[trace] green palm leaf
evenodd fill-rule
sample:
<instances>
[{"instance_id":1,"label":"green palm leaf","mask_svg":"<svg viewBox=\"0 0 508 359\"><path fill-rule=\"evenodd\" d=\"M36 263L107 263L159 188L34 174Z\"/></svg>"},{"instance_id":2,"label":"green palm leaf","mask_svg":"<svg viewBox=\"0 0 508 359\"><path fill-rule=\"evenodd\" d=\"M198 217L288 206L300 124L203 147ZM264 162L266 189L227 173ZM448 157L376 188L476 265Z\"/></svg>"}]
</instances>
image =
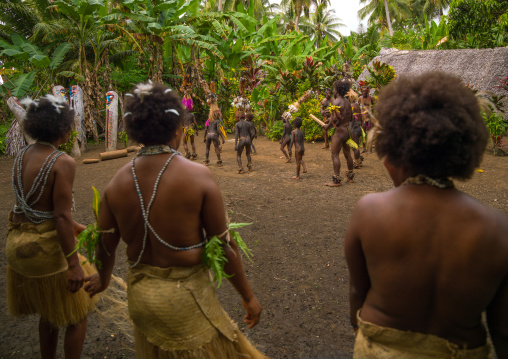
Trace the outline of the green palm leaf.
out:
<instances>
[{"instance_id":1,"label":"green palm leaf","mask_svg":"<svg viewBox=\"0 0 508 359\"><path fill-rule=\"evenodd\" d=\"M20 98L24 96L30 89L34 81L35 77L37 73L35 72L31 72L29 73L23 74L16 78L13 82L15 87L12 92L12 96L14 96Z\"/></svg>"},{"instance_id":2,"label":"green palm leaf","mask_svg":"<svg viewBox=\"0 0 508 359\"><path fill-rule=\"evenodd\" d=\"M30 57L29 61L33 64L38 68L43 68L48 67L50 63L50 59L47 57L49 56L37 54Z\"/></svg>"}]
</instances>

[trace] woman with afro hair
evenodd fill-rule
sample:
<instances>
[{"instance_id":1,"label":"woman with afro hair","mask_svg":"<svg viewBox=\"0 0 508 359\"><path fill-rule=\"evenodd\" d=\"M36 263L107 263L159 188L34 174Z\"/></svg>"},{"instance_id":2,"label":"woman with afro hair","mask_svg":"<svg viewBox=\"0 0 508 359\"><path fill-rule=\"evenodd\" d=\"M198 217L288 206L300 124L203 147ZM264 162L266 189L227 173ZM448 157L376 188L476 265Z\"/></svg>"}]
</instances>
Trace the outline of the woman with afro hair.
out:
<instances>
[{"instance_id":1,"label":"woman with afro hair","mask_svg":"<svg viewBox=\"0 0 508 359\"><path fill-rule=\"evenodd\" d=\"M241 296L246 313L245 322L252 329L259 321L262 307L250 286L242 267L241 258L235 241L229 241L229 234L221 192L210 170L204 166L186 159L177 151L183 135L183 119L187 114L178 95L165 85L149 83L137 85L131 93L126 95L124 116L128 137L144 145L133 160L120 169L107 186L101 202L98 224L101 229L114 231L104 233L97 248L97 257L102 263L99 274L88 278L87 290L92 297L108 287L115 260L115 253L121 238L127 245L126 252L130 268L127 280L129 316L134 324L137 358L265 358L246 338L224 311L218 301L209 271L202 259L206 239L217 235L222 241L227 263L224 269L230 281Z\"/></svg>"},{"instance_id":2,"label":"woman with afro hair","mask_svg":"<svg viewBox=\"0 0 508 359\"><path fill-rule=\"evenodd\" d=\"M6 242L7 272L7 298L9 314L16 316L36 314L40 315L39 328L41 358L56 358L59 328L65 328L64 345L65 358L80 358L86 333L88 313L94 309L95 298L91 299L83 288L85 276L95 273L95 269L74 251L76 243L75 235L85 228L72 219L71 210L73 206L72 186L74 181L76 165L74 159L58 150L58 146L67 142L74 120L74 112L61 97L47 95L37 100L27 99L20 101L27 106L26 118L23 124L23 130L31 137L36 140L35 144L26 147L15 158L13 170L13 187L16 199L16 205L10 215L8 234Z\"/></svg>"},{"instance_id":3,"label":"woman with afro hair","mask_svg":"<svg viewBox=\"0 0 508 359\"><path fill-rule=\"evenodd\" d=\"M371 130L378 134L375 150L387 169L396 188L380 193L368 194L356 204L345 238L345 255L350 274L350 311L352 324L357 332L353 358L490 358L491 345L487 339L487 331L482 321L482 313L486 312L486 321L498 359L508 357L508 219L503 213L480 202L455 187L452 179L464 180L471 177L480 164L487 143L488 133L482 118L476 97L460 80L444 73L428 73L415 77L400 78L381 90L376 110L378 124Z\"/></svg>"}]
</instances>

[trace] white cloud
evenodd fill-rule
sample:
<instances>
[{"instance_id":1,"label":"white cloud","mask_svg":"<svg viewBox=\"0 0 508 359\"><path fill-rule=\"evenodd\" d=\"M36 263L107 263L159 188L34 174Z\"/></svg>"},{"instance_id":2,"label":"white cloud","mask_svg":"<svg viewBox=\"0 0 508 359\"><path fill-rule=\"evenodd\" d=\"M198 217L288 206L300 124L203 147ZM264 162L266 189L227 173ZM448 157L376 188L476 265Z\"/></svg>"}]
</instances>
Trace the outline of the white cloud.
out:
<instances>
[{"instance_id":1,"label":"white cloud","mask_svg":"<svg viewBox=\"0 0 508 359\"><path fill-rule=\"evenodd\" d=\"M358 17L358 10L366 5L360 5L359 0L330 0L330 8L334 9L336 14L341 20L342 23L347 26L339 28L339 30L344 36L348 36L351 31L357 31L360 23L361 22ZM363 22L365 26L367 18Z\"/></svg>"}]
</instances>

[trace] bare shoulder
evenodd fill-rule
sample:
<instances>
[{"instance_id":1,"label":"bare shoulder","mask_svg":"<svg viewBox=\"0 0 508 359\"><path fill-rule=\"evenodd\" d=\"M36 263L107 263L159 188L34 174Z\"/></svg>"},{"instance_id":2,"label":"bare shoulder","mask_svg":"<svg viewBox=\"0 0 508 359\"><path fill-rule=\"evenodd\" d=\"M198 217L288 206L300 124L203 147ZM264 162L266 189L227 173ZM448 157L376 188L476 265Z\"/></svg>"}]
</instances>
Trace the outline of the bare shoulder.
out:
<instances>
[{"instance_id":1,"label":"bare shoulder","mask_svg":"<svg viewBox=\"0 0 508 359\"><path fill-rule=\"evenodd\" d=\"M202 181L208 182L210 180L216 183L215 178L213 174L209 168L199 163L192 161L186 159L180 156L176 156L173 161L178 169L179 176L195 183L195 181L201 182Z\"/></svg>"},{"instance_id":2,"label":"bare shoulder","mask_svg":"<svg viewBox=\"0 0 508 359\"><path fill-rule=\"evenodd\" d=\"M123 189L127 184L129 187L133 185L132 184L133 179L131 165L131 161L120 168L110 181L106 188L106 194L107 192L111 193L112 191L119 190Z\"/></svg>"},{"instance_id":3,"label":"bare shoulder","mask_svg":"<svg viewBox=\"0 0 508 359\"><path fill-rule=\"evenodd\" d=\"M477 222L481 222L486 235L488 233L492 236L499 237L503 248L508 252L508 216L499 210L487 205L468 195L463 193L463 197L464 205L467 205L477 218Z\"/></svg>"},{"instance_id":4,"label":"bare shoulder","mask_svg":"<svg viewBox=\"0 0 508 359\"><path fill-rule=\"evenodd\" d=\"M379 214L379 210L386 206L387 201L388 201L395 195L394 190L388 190L390 191L375 193L371 193L364 196L358 201L355 207L355 212L367 213L367 211L371 211Z\"/></svg>"},{"instance_id":5,"label":"bare shoulder","mask_svg":"<svg viewBox=\"0 0 508 359\"><path fill-rule=\"evenodd\" d=\"M55 161L55 165L54 165L56 170L71 171L75 171L76 167L76 161L72 157L65 153L59 156L59 158Z\"/></svg>"}]
</instances>

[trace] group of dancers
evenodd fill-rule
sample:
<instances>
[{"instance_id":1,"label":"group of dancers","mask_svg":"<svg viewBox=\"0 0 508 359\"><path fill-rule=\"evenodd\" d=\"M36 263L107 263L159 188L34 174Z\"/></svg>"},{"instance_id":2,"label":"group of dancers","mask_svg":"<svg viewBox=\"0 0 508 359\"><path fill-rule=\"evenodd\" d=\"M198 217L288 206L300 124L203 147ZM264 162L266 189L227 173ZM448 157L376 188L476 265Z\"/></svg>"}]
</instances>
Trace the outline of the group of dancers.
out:
<instances>
[{"instance_id":1,"label":"group of dancers","mask_svg":"<svg viewBox=\"0 0 508 359\"><path fill-rule=\"evenodd\" d=\"M374 99L370 94L370 87L361 82L361 97L351 87L351 82L345 80L334 82L334 91L328 87L325 91L325 97L321 103L320 112L324 121L323 134L325 144L324 149L330 149L328 130L335 128L331 142L331 149L333 169L332 181L327 186L335 187L341 185L342 178L340 174L341 165L339 155L342 149L347 165L346 175L348 182L353 182L354 174L353 169L362 167L363 157L360 152L360 146L366 152L366 144L365 137L372 124L371 117ZM301 128L303 120L297 116L292 122L290 112L285 112L281 119L283 123L283 134L279 142L281 150L287 163L291 162L293 145L295 149L296 171L295 179L300 179L300 168L303 167L303 173L308 172L303 157L305 152L304 133ZM242 154L245 149L248 170L252 172L252 154L256 152L253 141L257 136L256 128L253 122L254 114L244 109L238 109L235 116L235 149L237 153L238 173L243 174ZM222 166L221 154L222 150L221 143L224 144L226 139L221 113L216 103L216 97L207 96L207 101L210 106L209 116L206 122L203 141L206 145L204 164L208 166L210 162L209 156L211 144L214 144L218 167ZM195 138L198 134L198 127L194 114L190 112L192 109L192 99L189 103L189 94L185 93L182 103L190 111L184 120L184 132L183 145L186 157L195 160L197 156L195 145ZM356 145L352 149L348 140L352 140ZM192 154L189 149L188 142L190 142ZM351 154L351 148L354 154L354 161Z\"/></svg>"},{"instance_id":2,"label":"group of dancers","mask_svg":"<svg viewBox=\"0 0 508 359\"><path fill-rule=\"evenodd\" d=\"M76 165L74 159L58 150L71 133L75 113L63 100L50 95L34 101L28 100L23 130L37 141L20 152L14 162L12 182L17 201L9 217L6 245L8 311L15 316L38 314L41 358L56 358L59 328L65 328L64 349L66 359L80 359L86 335L87 314L94 309L96 296L108 288L120 239L124 242L129 269L126 280L129 315L134 327L137 358L155 359L215 359L266 358L246 338L221 307L208 268L202 259L208 244L219 238L226 276L241 297L245 323L250 329L258 324L263 309L244 272L236 241L231 239L220 189L210 169L182 157L178 150L184 136L184 108L178 95L162 84L139 84L125 100L125 123L128 136L144 146L113 177L103 193L96 226L101 229L95 257L101 264L94 268L75 252L75 235L86 228L72 219L73 187ZM376 137L376 149L396 187L385 192L367 194L355 206L344 239L344 256L348 266L350 319L355 335L354 359L433 358L456 358L489 359L493 348L499 358L508 358L508 218L503 213L480 202L454 187L453 179L469 179L480 164L489 137L474 93L455 78L439 72L398 79L381 91L376 109L378 121L370 131ZM330 185L340 185L338 154L342 148L348 164L347 179L352 180L353 162L347 142L352 138L354 113L348 82L335 83L335 98L328 97L329 120L324 129L335 127L331 148L335 174ZM237 150L250 148L253 132L250 124L240 116L236 128ZM218 145L218 111L212 111L205 141ZM295 118L291 135L294 144L303 143L300 119ZM295 146L296 161L303 166L303 147Z\"/></svg>"}]
</instances>

